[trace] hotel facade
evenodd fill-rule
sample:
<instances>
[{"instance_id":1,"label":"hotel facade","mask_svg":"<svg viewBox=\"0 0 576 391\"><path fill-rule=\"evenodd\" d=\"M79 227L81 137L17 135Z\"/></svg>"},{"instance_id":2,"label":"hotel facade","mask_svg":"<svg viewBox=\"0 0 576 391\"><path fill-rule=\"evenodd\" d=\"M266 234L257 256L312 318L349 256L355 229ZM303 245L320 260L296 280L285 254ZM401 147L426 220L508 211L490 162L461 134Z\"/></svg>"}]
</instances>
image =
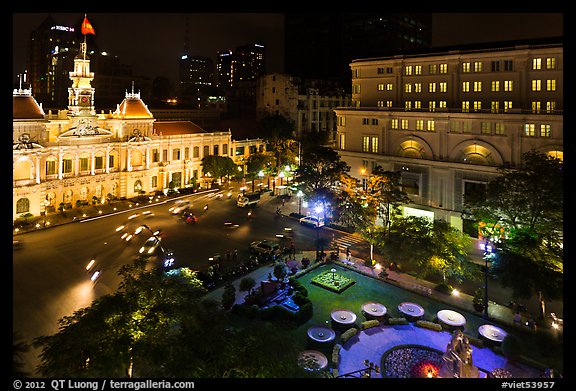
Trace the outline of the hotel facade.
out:
<instances>
[{"instance_id":1,"label":"hotel facade","mask_svg":"<svg viewBox=\"0 0 576 391\"><path fill-rule=\"evenodd\" d=\"M518 167L524 152L535 150L563 159L563 45L559 43L542 43L447 51L354 60L350 65L352 73L352 107L336 108L337 124L336 146L343 160L351 167L350 174L363 182L368 180L373 168L378 164L388 171L401 171L403 188L408 194L412 203L403 207L403 213L419 215L446 220L456 227L463 229L464 196L475 187L485 184L499 174L498 167Z\"/></svg>"},{"instance_id":2,"label":"hotel facade","mask_svg":"<svg viewBox=\"0 0 576 391\"><path fill-rule=\"evenodd\" d=\"M145 194L154 194L172 187L179 188L188 186L195 182L203 184L209 173L203 172L201 161L204 156L212 155L229 156L236 162L246 158L251 150L261 151L265 148L263 140L244 140L237 143L232 140L230 130L221 132L208 132L189 121L157 121L133 87L113 112L97 114L94 106L95 90L91 85L95 75L90 70L90 61L84 45L74 60L74 69L70 74L71 86L68 90L68 109L45 113L33 96L31 89L16 88L13 93L13 220L26 215L37 216L82 204L104 203L111 199L128 199Z\"/></svg>"}]
</instances>

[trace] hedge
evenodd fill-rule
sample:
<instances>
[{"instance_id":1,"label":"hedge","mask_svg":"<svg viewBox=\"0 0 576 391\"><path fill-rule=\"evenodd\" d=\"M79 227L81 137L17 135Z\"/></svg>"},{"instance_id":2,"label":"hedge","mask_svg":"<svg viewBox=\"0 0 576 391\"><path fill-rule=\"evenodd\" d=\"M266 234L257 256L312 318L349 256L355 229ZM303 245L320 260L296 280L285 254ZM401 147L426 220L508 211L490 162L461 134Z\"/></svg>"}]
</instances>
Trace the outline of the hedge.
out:
<instances>
[{"instance_id":1,"label":"hedge","mask_svg":"<svg viewBox=\"0 0 576 391\"><path fill-rule=\"evenodd\" d=\"M408 325L409 323L407 319L403 317L399 317L401 318L389 318L388 320L388 324L391 325Z\"/></svg>"},{"instance_id":2,"label":"hedge","mask_svg":"<svg viewBox=\"0 0 576 391\"><path fill-rule=\"evenodd\" d=\"M347 342L347 340L358 333L358 329L356 328L351 328L347 330L341 335L341 340L342 344L346 342Z\"/></svg>"},{"instance_id":3,"label":"hedge","mask_svg":"<svg viewBox=\"0 0 576 391\"><path fill-rule=\"evenodd\" d=\"M375 327L380 325L380 323L378 320L374 319L372 320L368 320L361 323L361 329L364 330L368 329L369 328Z\"/></svg>"},{"instance_id":4,"label":"hedge","mask_svg":"<svg viewBox=\"0 0 576 391\"><path fill-rule=\"evenodd\" d=\"M415 324L416 326L432 330L437 331L442 331L442 327L440 324L429 321L423 320L419 320L415 322Z\"/></svg>"},{"instance_id":5,"label":"hedge","mask_svg":"<svg viewBox=\"0 0 576 391\"><path fill-rule=\"evenodd\" d=\"M333 348L332 355L331 360L332 358L332 363L336 366L338 366L339 363L341 346L340 344L335 344Z\"/></svg>"}]
</instances>

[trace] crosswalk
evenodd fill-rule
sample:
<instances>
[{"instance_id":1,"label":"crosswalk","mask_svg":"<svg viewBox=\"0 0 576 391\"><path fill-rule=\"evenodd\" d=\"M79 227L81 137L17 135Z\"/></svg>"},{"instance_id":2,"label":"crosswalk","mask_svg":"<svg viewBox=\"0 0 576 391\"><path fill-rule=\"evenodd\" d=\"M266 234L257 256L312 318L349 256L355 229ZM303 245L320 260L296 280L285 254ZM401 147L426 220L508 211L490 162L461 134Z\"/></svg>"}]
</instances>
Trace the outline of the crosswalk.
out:
<instances>
[{"instance_id":1,"label":"crosswalk","mask_svg":"<svg viewBox=\"0 0 576 391\"><path fill-rule=\"evenodd\" d=\"M340 248L346 248L360 245L364 243L365 243L365 241L360 235L356 234L344 234L344 235L337 237L333 237L332 243L337 245Z\"/></svg>"}]
</instances>

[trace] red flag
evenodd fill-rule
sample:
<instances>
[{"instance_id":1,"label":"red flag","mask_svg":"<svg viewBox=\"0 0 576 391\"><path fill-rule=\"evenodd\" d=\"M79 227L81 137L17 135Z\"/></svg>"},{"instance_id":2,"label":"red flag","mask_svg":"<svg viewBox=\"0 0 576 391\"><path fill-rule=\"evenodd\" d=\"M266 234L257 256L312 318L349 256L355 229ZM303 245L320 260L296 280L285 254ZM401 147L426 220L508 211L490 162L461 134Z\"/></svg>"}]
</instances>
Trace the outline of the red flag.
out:
<instances>
[{"instance_id":1,"label":"red flag","mask_svg":"<svg viewBox=\"0 0 576 391\"><path fill-rule=\"evenodd\" d=\"M84 20L82 23L81 27L81 31L83 35L91 34L95 35L95 31L94 29L88 20L86 16L85 16Z\"/></svg>"}]
</instances>

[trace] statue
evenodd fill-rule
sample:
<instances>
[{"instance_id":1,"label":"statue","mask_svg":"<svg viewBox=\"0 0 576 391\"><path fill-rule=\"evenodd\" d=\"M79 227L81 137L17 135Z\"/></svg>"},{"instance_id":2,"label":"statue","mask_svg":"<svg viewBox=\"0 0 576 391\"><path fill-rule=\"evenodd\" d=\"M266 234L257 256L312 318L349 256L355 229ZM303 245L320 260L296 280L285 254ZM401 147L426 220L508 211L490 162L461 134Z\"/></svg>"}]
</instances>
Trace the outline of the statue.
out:
<instances>
[{"instance_id":1,"label":"statue","mask_svg":"<svg viewBox=\"0 0 576 391\"><path fill-rule=\"evenodd\" d=\"M453 335L451 341L447 344L446 351L443 356L444 364L439 373L439 377L448 378L479 378L479 373L478 368L473 365L472 358L472 350L468 338L463 334L461 330L456 330Z\"/></svg>"}]
</instances>

